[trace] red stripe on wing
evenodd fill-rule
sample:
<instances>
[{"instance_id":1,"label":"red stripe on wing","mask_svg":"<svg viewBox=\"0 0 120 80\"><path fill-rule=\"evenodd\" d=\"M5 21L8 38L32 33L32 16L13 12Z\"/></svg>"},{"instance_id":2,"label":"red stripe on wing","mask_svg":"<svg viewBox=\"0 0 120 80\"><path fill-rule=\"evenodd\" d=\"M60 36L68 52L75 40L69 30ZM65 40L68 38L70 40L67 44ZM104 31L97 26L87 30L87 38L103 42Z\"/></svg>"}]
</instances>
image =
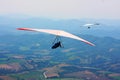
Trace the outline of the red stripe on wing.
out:
<instances>
[{"instance_id":1,"label":"red stripe on wing","mask_svg":"<svg viewBox=\"0 0 120 80\"><path fill-rule=\"evenodd\" d=\"M17 30L24 30L31 31L35 31L29 28L17 28Z\"/></svg>"},{"instance_id":2,"label":"red stripe on wing","mask_svg":"<svg viewBox=\"0 0 120 80\"><path fill-rule=\"evenodd\" d=\"M95 45L89 42L84 42L92 46L96 46Z\"/></svg>"}]
</instances>

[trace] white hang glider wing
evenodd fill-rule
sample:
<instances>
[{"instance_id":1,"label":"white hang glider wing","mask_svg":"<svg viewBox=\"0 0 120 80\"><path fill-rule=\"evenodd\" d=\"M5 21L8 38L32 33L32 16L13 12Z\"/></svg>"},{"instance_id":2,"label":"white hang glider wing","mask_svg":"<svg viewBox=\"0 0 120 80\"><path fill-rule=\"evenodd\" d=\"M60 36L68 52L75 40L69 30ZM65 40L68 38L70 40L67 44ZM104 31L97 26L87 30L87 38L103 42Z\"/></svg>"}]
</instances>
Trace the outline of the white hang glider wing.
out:
<instances>
[{"instance_id":1,"label":"white hang glider wing","mask_svg":"<svg viewBox=\"0 0 120 80\"><path fill-rule=\"evenodd\" d=\"M22 30L31 31L42 32L55 35L60 36L71 38L78 40L79 40L88 44L92 46L96 46L94 44L88 41L81 38L70 33L66 32L62 30L58 30L46 29L40 29L26 28L17 28L17 30Z\"/></svg>"},{"instance_id":2,"label":"white hang glider wing","mask_svg":"<svg viewBox=\"0 0 120 80\"><path fill-rule=\"evenodd\" d=\"M88 27L92 26L101 25L99 23L95 23L93 24L85 24L82 26Z\"/></svg>"},{"instance_id":3,"label":"white hang glider wing","mask_svg":"<svg viewBox=\"0 0 120 80\"><path fill-rule=\"evenodd\" d=\"M93 26L95 24L85 24L82 26L88 27L89 26Z\"/></svg>"}]
</instances>

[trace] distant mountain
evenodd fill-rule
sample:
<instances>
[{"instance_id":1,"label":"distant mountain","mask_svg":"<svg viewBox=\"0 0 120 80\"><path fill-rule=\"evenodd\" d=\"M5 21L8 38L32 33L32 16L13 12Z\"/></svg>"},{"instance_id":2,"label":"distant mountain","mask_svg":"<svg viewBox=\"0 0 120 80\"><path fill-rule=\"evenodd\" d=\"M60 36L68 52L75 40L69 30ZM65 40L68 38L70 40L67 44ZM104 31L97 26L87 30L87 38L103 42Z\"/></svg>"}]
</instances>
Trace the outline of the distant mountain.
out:
<instances>
[{"instance_id":1,"label":"distant mountain","mask_svg":"<svg viewBox=\"0 0 120 80\"><path fill-rule=\"evenodd\" d=\"M16 28L21 27L39 28L44 28L55 29L59 29L69 31L69 32L79 34L77 33L84 34L99 36L105 36L112 37L120 39L120 35L119 37L120 31L120 24L119 22L120 20L113 20L97 19L71 19L61 20L63 19L59 20L55 19L42 18L30 17L26 17L22 16L20 19L20 14L18 17L2 16L0 16L0 25L1 29L0 30L1 34L0 35L5 34L16 34L25 33L23 32L18 32L16 29ZM94 23L96 22L100 23L100 26L92 27L91 29L87 29L87 27L83 27L81 26L87 23Z\"/></svg>"},{"instance_id":2,"label":"distant mountain","mask_svg":"<svg viewBox=\"0 0 120 80\"><path fill-rule=\"evenodd\" d=\"M0 39L0 49L2 50L1 53L2 55L2 51L8 51L10 52L8 53L30 54L35 54L43 52L43 56L46 55L51 56L49 55L54 56L53 60L63 61L67 63L67 62L71 64L78 64L76 61L79 61L76 59L86 60L88 60L84 62L83 60L83 63L79 63L79 64L83 65L85 64L86 65L93 66L104 65L104 63L108 62L112 63L120 61L119 59L120 59L119 53L120 51L120 40L109 37L96 37L88 35L77 35L92 42L96 45L95 47L91 46L88 45L82 42L75 40L66 38L62 38L62 42L64 46L64 48L59 48L55 50L52 51L51 47L54 40L54 36L41 34L32 34L30 35L21 35L17 36L13 35L0 36L3 39ZM72 62L71 62L68 60L76 60ZM67 61L66 60L67 58Z\"/></svg>"}]
</instances>

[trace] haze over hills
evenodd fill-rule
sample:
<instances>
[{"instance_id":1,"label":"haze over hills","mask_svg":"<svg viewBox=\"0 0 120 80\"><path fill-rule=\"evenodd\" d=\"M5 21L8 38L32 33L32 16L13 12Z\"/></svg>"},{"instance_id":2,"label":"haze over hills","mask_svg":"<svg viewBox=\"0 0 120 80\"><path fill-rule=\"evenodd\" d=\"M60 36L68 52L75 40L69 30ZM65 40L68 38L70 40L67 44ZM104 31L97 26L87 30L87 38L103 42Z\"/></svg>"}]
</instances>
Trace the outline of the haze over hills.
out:
<instances>
[{"instance_id":1,"label":"haze over hills","mask_svg":"<svg viewBox=\"0 0 120 80\"><path fill-rule=\"evenodd\" d=\"M120 20L115 20L99 19L59 19L61 20L54 19L42 18L30 17L19 15L18 17L4 16L0 16L0 25L1 29L0 30L1 34L0 35L5 34L17 34L18 32L19 31L16 31L16 28L21 27L38 28L42 28L55 29L59 29L63 30L76 34L80 33L81 34L86 34L98 36L103 36L101 37L105 36L112 37L120 39L120 35L119 37L120 31L120 26L119 28L120 23L119 22ZM96 23L96 22L101 24L98 26L90 28L92 29L87 29L87 27L83 27L81 26L87 23ZM25 33L23 32L19 32L19 33Z\"/></svg>"}]
</instances>

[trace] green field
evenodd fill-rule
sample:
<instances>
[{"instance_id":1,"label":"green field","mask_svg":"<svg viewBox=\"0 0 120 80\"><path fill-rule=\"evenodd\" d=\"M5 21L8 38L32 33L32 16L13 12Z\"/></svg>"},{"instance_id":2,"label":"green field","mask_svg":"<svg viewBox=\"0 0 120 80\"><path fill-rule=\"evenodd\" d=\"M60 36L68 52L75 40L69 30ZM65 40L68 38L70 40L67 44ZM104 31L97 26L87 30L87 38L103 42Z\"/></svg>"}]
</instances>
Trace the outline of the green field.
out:
<instances>
[{"instance_id":1,"label":"green field","mask_svg":"<svg viewBox=\"0 0 120 80\"><path fill-rule=\"evenodd\" d=\"M44 77L42 72L40 71L29 71L31 72L27 72L16 74L7 75L17 80L27 80L31 79L36 80L83 80L83 79L69 78L55 78L45 79L45 77Z\"/></svg>"},{"instance_id":2,"label":"green field","mask_svg":"<svg viewBox=\"0 0 120 80\"><path fill-rule=\"evenodd\" d=\"M120 76L114 76L116 77L111 77L114 78L116 80L120 80Z\"/></svg>"},{"instance_id":3,"label":"green field","mask_svg":"<svg viewBox=\"0 0 120 80\"><path fill-rule=\"evenodd\" d=\"M29 72L23 72L23 73L8 75L11 77L16 79L17 80L25 80L29 79L40 80L44 80L44 77L40 71L31 71Z\"/></svg>"}]
</instances>

